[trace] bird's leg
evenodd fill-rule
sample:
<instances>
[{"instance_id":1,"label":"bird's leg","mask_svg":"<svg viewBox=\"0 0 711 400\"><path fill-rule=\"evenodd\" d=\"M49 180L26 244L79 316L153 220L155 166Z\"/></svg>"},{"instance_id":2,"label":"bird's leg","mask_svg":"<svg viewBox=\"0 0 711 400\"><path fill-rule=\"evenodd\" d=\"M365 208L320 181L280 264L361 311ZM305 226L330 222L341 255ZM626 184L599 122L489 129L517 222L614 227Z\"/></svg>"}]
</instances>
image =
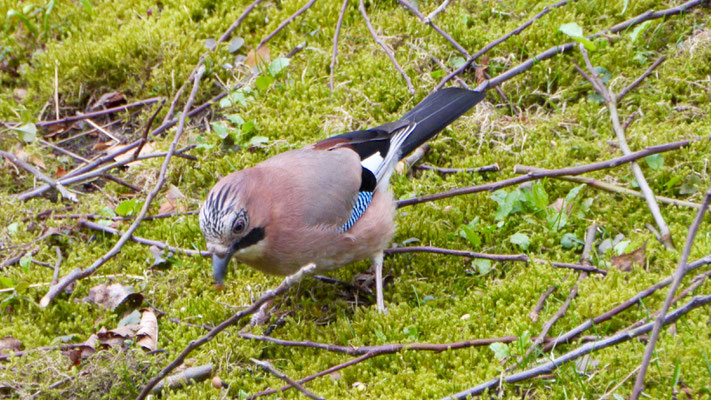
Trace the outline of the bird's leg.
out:
<instances>
[{"instance_id":1,"label":"bird's leg","mask_svg":"<svg viewBox=\"0 0 711 400\"><path fill-rule=\"evenodd\" d=\"M384 255L381 251L380 253L373 257L372 260L376 275L376 302L378 310L382 313L386 313L387 311L384 305L383 288L383 275L382 271Z\"/></svg>"}]
</instances>

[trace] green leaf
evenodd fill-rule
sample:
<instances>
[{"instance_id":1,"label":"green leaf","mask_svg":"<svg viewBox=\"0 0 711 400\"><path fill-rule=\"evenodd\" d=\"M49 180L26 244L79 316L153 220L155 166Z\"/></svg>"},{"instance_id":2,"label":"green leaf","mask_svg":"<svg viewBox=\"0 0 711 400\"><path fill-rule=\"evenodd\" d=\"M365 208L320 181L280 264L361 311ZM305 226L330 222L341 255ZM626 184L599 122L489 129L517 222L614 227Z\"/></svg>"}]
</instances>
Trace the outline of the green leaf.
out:
<instances>
[{"instance_id":1,"label":"green leaf","mask_svg":"<svg viewBox=\"0 0 711 400\"><path fill-rule=\"evenodd\" d=\"M241 135L247 135L256 131L256 121L255 123L254 119L243 124L241 133L243 134Z\"/></svg>"},{"instance_id":2,"label":"green leaf","mask_svg":"<svg viewBox=\"0 0 711 400\"><path fill-rule=\"evenodd\" d=\"M290 64L290 59L282 57L281 57L272 61L270 65L267 70L272 77L274 77Z\"/></svg>"},{"instance_id":3,"label":"green leaf","mask_svg":"<svg viewBox=\"0 0 711 400\"><path fill-rule=\"evenodd\" d=\"M228 128L221 122L217 121L215 121L210 124L214 131L218 136L219 137L224 140L229 134Z\"/></svg>"},{"instance_id":4,"label":"green leaf","mask_svg":"<svg viewBox=\"0 0 711 400\"><path fill-rule=\"evenodd\" d=\"M224 108L239 104L247 105L247 97L242 89L234 91L224 98L219 102L219 107Z\"/></svg>"},{"instance_id":5,"label":"green leaf","mask_svg":"<svg viewBox=\"0 0 711 400\"><path fill-rule=\"evenodd\" d=\"M117 326L120 327L133 324L139 324L141 319L141 314L138 310L134 310L134 311L122 319L118 322Z\"/></svg>"},{"instance_id":6,"label":"green leaf","mask_svg":"<svg viewBox=\"0 0 711 400\"><path fill-rule=\"evenodd\" d=\"M473 263L477 268L477 269L481 275L485 275L490 272L492 264L491 260L487 259L476 259Z\"/></svg>"},{"instance_id":7,"label":"green leaf","mask_svg":"<svg viewBox=\"0 0 711 400\"><path fill-rule=\"evenodd\" d=\"M21 294L27 290L30 286L31 285L27 282L23 281L23 282L16 283L18 284L14 287L16 293Z\"/></svg>"},{"instance_id":8,"label":"green leaf","mask_svg":"<svg viewBox=\"0 0 711 400\"><path fill-rule=\"evenodd\" d=\"M571 203L578 195L581 191L586 185L584 184L580 184L582 185L577 186L569 191L569 192L566 196L566 203Z\"/></svg>"},{"instance_id":9,"label":"green leaf","mask_svg":"<svg viewBox=\"0 0 711 400\"><path fill-rule=\"evenodd\" d=\"M265 90L266 89L273 83L274 79L272 76L268 75L262 75L256 79L255 84L256 87L261 90Z\"/></svg>"},{"instance_id":10,"label":"green leaf","mask_svg":"<svg viewBox=\"0 0 711 400\"><path fill-rule=\"evenodd\" d=\"M29 123L16 128L10 128L19 132L22 140L27 143L31 143L36 140L37 130L35 124Z\"/></svg>"},{"instance_id":11,"label":"green leaf","mask_svg":"<svg viewBox=\"0 0 711 400\"><path fill-rule=\"evenodd\" d=\"M656 154L645 157L644 159L646 163L651 169L656 170L660 169L663 166L664 162L664 158L662 154Z\"/></svg>"},{"instance_id":12,"label":"green leaf","mask_svg":"<svg viewBox=\"0 0 711 400\"><path fill-rule=\"evenodd\" d=\"M489 345L489 347L493 352L495 356L500 362L507 358L510 355L508 346L504 343L496 342L498 343L493 343Z\"/></svg>"},{"instance_id":13,"label":"green leaf","mask_svg":"<svg viewBox=\"0 0 711 400\"><path fill-rule=\"evenodd\" d=\"M564 24L559 27L559 31L565 34L570 37L577 42L582 43L587 50L592 51L596 50L597 46L590 40L583 35L583 30L581 26L574 22Z\"/></svg>"},{"instance_id":14,"label":"green leaf","mask_svg":"<svg viewBox=\"0 0 711 400\"><path fill-rule=\"evenodd\" d=\"M613 250L616 255L620 255L624 253L628 246L629 246L630 242L629 240L623 240L613 246Z\"/></svg>"},{"instance_id":15,"label":"green leaf","mask_svg":"<svg viewBox=\"0 0 711 400\"><path fill-rule=\"evenodd\" d=\"M81 3L84 8L90 16L93 16L93 9L91 3L87 0L81 0Z\"/></svg>"},{"instance_id":16,"label":"green leaf","mask_svg":"<svg viewBox=\"0 0 711 400\"><path fill-rule=\"evenodd\" d=\"M29 254L26 254L21 258L19 263L22 269L26 272L28 272L30 264L32 263L32 255L28 253Z\"/></svg>"},{"instance_id":17,"label":"green leaf","mask_svg":"<svg viewBox=\"0 0 711 400\"><path fill-rule=\"evenodd\" d=\"M11 279L7 277L1 276L0 277L0 287L3 288L11 288L15 286L15 282Z\"/></svg>"},{"instance_id":18,"label":"green leaf","mask_svg":"<svg viewBox=\"0 0 711 400\"><path fill-rule=\"evenodd\" d=\"M431 71L430 74L434 79L440 79L444 76L444 72L442 69L438 69L438 70Z\"/></svg>"},{"instance_id":19,"label":"green leaf","mask_svg":"<svg viewBox=\"0 0 711 400\"><path fill-rule=\"evenodd\" d=\"M468 240L469 242L475 250L480 248L482 242L480 234L474 230L472 226L468 225L461 225L459 232L460 236Z\"/></svg>"},{"instance_id":20,"label":"green leaf","mask_svg":"<svg viewBox=\"0 0 711 400\"><path fill-rule=\"evenodd\" d=\"M28 30L36 36L38 35L38 30L30 20L22 13L18 11L12 9L7 11L6 18L6 32L9 25L10 20L13 18L18 18L25 26Z\"/></svg>"},{"instance_id":21,"label":"green leaf","mask_svg":"<svg viewBox=\"0 0 711 400\"><path fill-rule=\"evenodd\" d=\"M99 211L99 213L100 215L106 217L115 217L116 215L115 211L111 208L107 206L103 208Z\"/></svg>"},{"instance_id":22,"label":"green leaf","mask_svg":"<svg viewBox=\"0 0 711 400\"><path fill-rule=\"evenodd\" d=\"M628 35L633 43L637 40L640 34L644 32L651 23L653 21L647 21L635 27L635 29Z\"/></svg>"},{"instance_id":23,"label":"green leaf","mask_svg":"<svg viewBox=\"0 0 711 400\"><path fill-rule=\"evenodd\" d=\"M250 146L254 146L268 143L269 139L267 137L261 136L254 136L249 140L248 145Z\"/></svg>"},{"instance_id":24,"label":"green leaf","mask_svg":"<svg viewBox=\"0 0 711 400\"><path fill-rule=\"evenodd\" d=\"M693 194L699 191L699 186L702 182L702 180L697 174L693 174L687 176L680 188L679 193L685 195Z\"/></svg>"},{"instance_id":25,"label":"green leaf","mask_svg":"<svg viewBox=\"0 0 711 400\"><path fill-rule=\"evenodd\" d=\"M583 242L577 238L575 234L571 233L565 233L561 239L561 246L565 249L571 249L577 246L577 245L584 244L584 242Z\"/></svg>"},{"instance_id":26,"label":"green leaf","mask_svg":"<svg viewBox=\"0 0 711 400\"><path fill-rule=\"evenodd\" d=\"M137 205L137 201L134 199L129 199L131 200L126 200L122 202L116 207L115 211L117 215L124 216L134 215L133 214L136 209Z\"/></svg>"},{"instance_id":27,"label":"green leaf","mask_svg":"<svg viewBox=\"0 0 711 400\"><path fill-rule=\"evenodd\" d=\"M235 37L230 41L228 49L230 53L234 53L236 52L244 45L245 41L243 38L239 37Z\"/></svg>"},{"instance_id":28,"label":"green leaf","mask_svg":"<svg viewBox=\"0 0 711 400\"><path fill-rule=\"evenodd\" d=\"M528 249L528 248L530 244L530 239L528 235L519 232L513 235L508 239L511 243L520 247L524 250Z\"/></svg>"},{"instance_id":29,"label":"green leaf","mask_svg":"<svg viewBox=\"0 0 711 400\"><path fill-rule=\"evenodd\" d=\"M9 234L14 236L15 235L18 233L18 229L19 225L17 222L14 222L9 225L8 224L7 230Z\"/></svg>"},{"instance_id":30,"label":"green leaf","mask_svg":"<svg viewBox=\"0 0 711 400\"><path fill-rule=\"evenodd\" d=\"M568 219L568 215L564 211L558 212L553 209L547 217L548 228L558 231L567 225Z\"/></svg>"},{"instance_id":31,"label":"green leaf","mask_svg":"<svg viewBox=\"0 0 711 400\"><path fill-rule=\"evenodd\" d=\"M530 191L525 191L525 196L527 204L536 212L540 211L545 210L548 205L549 198L546 191L542 184L535 182L531 187Z\"/></svg>"},{"instance_id":32,"label":"green leaf","mask_svg":"<svg viewBox=\"0 0 711 400\"><path fill-rule=\"evenodd\" d=\"M449 62L452 66L454 69L458 69L465 64L467 60L462 57L452 57Z\"/></svg>"},{"instance_id":33,"label":"green leaf","mask_svg":"<svg viewBox=\"0 0 711 400\"><path fill-rule=\"evenodd\" d=\"M244 119L239 115L237 114L231 114L226 116L225 116L229 121L236 125L241 126L245 123Z\"/></svg>"},{"instance_id":34,"label":"green leaf","mask_svg":"<svg viewBox=\"0 0 711 400\"><path fill-rule=\"evenodd\" d=\"M608 70L603 67L596 66L594 68L596 72L604 84L607 85L610 81L612 77Z\"/></svg>"}]
</instances>

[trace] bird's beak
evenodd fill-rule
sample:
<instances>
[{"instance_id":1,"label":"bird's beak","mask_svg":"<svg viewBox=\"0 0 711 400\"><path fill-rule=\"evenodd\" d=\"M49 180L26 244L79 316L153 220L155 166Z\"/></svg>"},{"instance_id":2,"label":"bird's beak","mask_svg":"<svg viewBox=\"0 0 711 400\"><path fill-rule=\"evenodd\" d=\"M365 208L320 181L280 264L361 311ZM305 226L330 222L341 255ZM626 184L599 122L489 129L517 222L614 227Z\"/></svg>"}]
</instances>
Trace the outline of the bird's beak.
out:
<instances>
[{"instance_id":1,"label":"bird's beak","mask_svg":"<svg viewBox=\"0 0 711 400\"><path fill-rule=\"evenodd\" d=\"M218 290L222 290L224 285L224 281L227 270L232 254L231 252L222 257L215 254L212 255L212 262L214 282L215 288Z\"/></svg>"}]
</instances>

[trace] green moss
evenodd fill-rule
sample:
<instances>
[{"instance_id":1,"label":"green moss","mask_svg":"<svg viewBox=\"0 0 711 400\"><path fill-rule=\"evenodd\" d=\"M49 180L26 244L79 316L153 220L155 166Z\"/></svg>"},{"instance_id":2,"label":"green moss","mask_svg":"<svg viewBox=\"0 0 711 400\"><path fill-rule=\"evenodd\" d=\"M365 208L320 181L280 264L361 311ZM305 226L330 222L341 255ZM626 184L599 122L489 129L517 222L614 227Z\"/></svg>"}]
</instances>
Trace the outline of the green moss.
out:
<instances>
[{"instance_id":1,"label":"green moss","mask_svg":"<svg viewBox=\"0 0 711 400\"><path fill-rule=\"evenodd\" d=\"M460 54L439 35L394 2L367 2L367 12L418 91L412 99L401 77L366 29L355 3L351 4L343 23L333 93L328 90L332 37L341 1L322 0L269 42L273 59L306 40L308 44L267 90L255 90L249 104L214 109L210 122L232 113L257 124L256 134L270 139L266 148L226 148L200 117L192 120L183 144L200 143L214 147L192 151L198 161L173 159L168 180L186 195L180 205L194 211L218 177L330 135L393 120L417 103L439 82L430 73L438 68L429 54L450 65ZM158 95L170 98L196 64L207 38L217 39L251 1L92 2L92 14L76 2L57 2L44 25L45 3L37 1L28 15L40 32L35 36L14 19L1 34L0 67L0 120L35 121L55 89L55 66L62 114L81 110L105 92L120 91L131 101ZM373 306L357 306L340 295L343 289L308 279L278 302L280 310L291 311L275 337L359 346L401 342L445 342L528 333L535 336L565 300L577 276L546 264L494 263L486 276L474 272L470 260L427 254L403 254L386 259L386 271L394 277L386 292L387 315L379 315ZM442 175L419 171L391 179L395 197L404 198L513 177L515 164L552 168L585 164L618 156L607 111L591 97L591 86L571 67L580 54L570 53L536 64L530 71L501 85L519 114L513 115L492 90L487 101L437 137L424 162L445 167L471 167L499 163L500 173ZM602 239L625 234L632 250L647 242L647 264L625 273L611 267L607 277L591 276L578 283L579 295L549 334L555 336L609 309L673 272L680 252L665 250L644 227L654 222L643 200L585 188L579 196L592 200L590 211L570 217L563 230L551 230L544 216L517 212L499 223L490 193L478 193L398 210L396 244L417 237L419 244L496 253L521 252L508 238L519 231L530 236L529 255L543 259L575 263L581 250L564 250L560 240L566 232L581 238L593 220L605 230ZM0 336L14 335L27 349L55 344L59 337L73 333L80 342L102 327L113 328L123 316L80 302L94 284L112 281L132 285L172 318L196 324L216 324L281 280L238 265L230 274L226 291L213 291L208 260L179 255L168 269L152 269L149 248L129 242L118 256L44 310L37 306L47 286L0 294L3 306ZM618 105L622 119L639 114L626 133L632 149L710 134L709 72L708 10L695 8L686 14L653 21L634 44L624 31L591 56L594 64L610 71L612 91L620 92L663 54L668 60ZM309 383L308 388L327 398L438 398L495 377L504 369L487 346L439 353L411 351L382 356ZM74 219L37 220L31 216L61 206L43 197L20 204L8 196L36 185L21 171L5 167L0 174L0 246L3 260L39 247L34 259L54 265L56 245L64 253L60 276L89 265L114 245L116 238L78 228ZM192 354L195 364L212 362L234 396L282 384L249 362L250 357L268 359L293 378L303 377L350 359L344 355L244 341L231 329ZM557 30L561 23L576 22L591 34L648 10L669 7L658 0L633 1L622 16L623 2L575 2L553 11L488 53L492 76L568 38ZM100 394L106 397L133 397L139 384L204 330L159 319L159 346L169 352L165 359L129 351L87 361L70 373L93 371L87 393L70 384L46 396ZM670 398L676 369L682 381L701 396L709 396L708 311L700 308L676 323L676 335L663 334L658 345L658 359L650 369L645 393L654 398ZM541 398L598 398L638 366L645 343L632 341L591 354L599 363L595 375L580 378L571 364L554 372L555 381L535 380L505 387L505 398L517 398L529 389ZM494 3L479 1L453 3L435 22L472 53L542 10L545 4L529 1ZM640 162L654 193L699 202L702 194L680 191L690 175L700 176L699 191L709 186L709 140L681 150L664 154L664 165L656 171ZM0 382L16 382L38 391L57 380L50 368L65 371L69 362L57 353L36 353L0 366ZM195 215L143 222L135 234L185 248L205 248ZM304 2L264 2L232 34L244 38L243 56ZM206 61L208 70L197 99L201 102L244 77L244 71L221 68L235 59L223 43ZM81 197L72 213L97 213L135 195L111 182ZM612 334L660 307L665 290L587 333ZM53 269L31 264L27 269L14 264L1 272L15 284L51 282ZM662 205L662 212L680 249L695 210ZM163 160L151 160L116 175L149 189ZM45 162L49 174L72 167L72 160L58 160L37 143L22 148ZM168 399L214 398L219 394L208 382L172 392ZM627 166L587 175L632 188L634 177ZM483 242L477 249L457 234L458 227L478 217ZM555 180L541 182L552 203L577 185ZM138 137L152 109L127 118L126 137ZM711 247L709 229L701 228L690 259L709 254ZM527 316L548 286L558 285L535 324ZM335 278L348 281L368 267L365 261L330 273ZM13 131L1 131L0 149L14 151L23 146ZM137 370L152 362L144 377L115 368L135 365ZM166 150L173 131L153 143L155 150ZM50 227L59 228L61 235L33 243ZM16 1L0 0L0 16L17 7ZM419 1L420 10L426 15L439 1ZM615 392L625 397L632 389L629 379ZM115 389L102 384L106 375L117 376ZM526 348L510 343L511 354L521 355ZM16 101L13 90L27 89L27 97ZM567 344L553 350L556 356L575 347ZM166 193L161 193L150 211L156 213ZM610 262L610 254L598 257L597 263ZM284 392L284 398L299 398L297 392ZM119 222L115 227L124 231L130 222ZM709 293L709 282L696 291ZM6 228L18 221L16 234ZM474 85L473 72L463 77Z\"/></svg>"}]
</instances>

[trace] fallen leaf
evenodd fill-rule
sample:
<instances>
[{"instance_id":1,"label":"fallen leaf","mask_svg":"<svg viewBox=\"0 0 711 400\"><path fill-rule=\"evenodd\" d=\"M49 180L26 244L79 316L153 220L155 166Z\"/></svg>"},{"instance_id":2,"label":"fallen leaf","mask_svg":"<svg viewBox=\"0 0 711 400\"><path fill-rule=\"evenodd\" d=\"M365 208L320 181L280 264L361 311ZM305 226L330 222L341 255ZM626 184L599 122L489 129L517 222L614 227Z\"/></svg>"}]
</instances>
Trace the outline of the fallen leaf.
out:
<instances>
[{"instance_id":1,"label":"fallen leaf","mask_svg":"<svg viewBox=\"0 0 711 400\"><path fill-rule=\"evenodd\" d=\"M160 206L159 210L159 214L169 213L174 211L177 207L170 201L164 201Z\"/></svg>"},{"instance_id":2,"label":"fallen leaf","mask_svg":"<svg viewBox=\"0 0 711 400\"><path fill-rule=\"evenodd\" d=\"M56 178L60 178L66 175L67 171L61 166L58 166L56 172L54 173L54 177Z\"/></svg>"},{"instance_id":3,"label":"fallen leaf","mask_svg":"<svg viewBox=\"0 0 711 400\"><path fill-rule=\"evenodd\" d=\"M182 199L185 198L184 194L174 185L171 184L166 195L166 198L170 201L174 201L178 199Z\"/></svg>"},{"instance_id":4,"label":"fallen leaf","mask_svg":"<svg viewBox=\"0 0 711 400\"><path fill-rule=\"evenodd\" d=\"M478 84L480 84L486 81L486 69L488 68L489 64L489 57L485 55L485 56L481 57L480 61L478 66L475 67L475 76Z\"/></svg>"},{"instance_id":5,"label":"fallen leaf","mask_svg":"<svg viewBox=\"0 0 711 400\"><path fill-rule=\"evenodd\" d=\"M163 250L154 245L149 248L149 250L153 257L153 262L150 268L162 268L167 267L172 263L168 258L173 255L171 253L165 254Z\"/></svg>"},{"instance_id":6,"label":"fallen leaf","mask_svg":"<svg viewBox=\"0 0 711 400\"><path fill-rule=\"evenodd\" d=\"M107 330L103 329L97 333L100 342L103 346L116 347L120 347L124 346L125 342L135 338L136 332L140 329L140 325L134 324L122 326L111 330Z\"/></svg>"},{"instance_id":7,"label":"fallen leaf","mask_svg":"<svg viewBox=\"0 0 711 400\"><path fill-rule=\"evenodd\" d=\"M21 351L22 345L21 341L11 336L6 336L0 340L0 354L9 354L13 352Z\"/></svg>"},{"instance_id":8,"label":"fallen leaf","mask_svg":"<svg viewBox=\"0 0 711 400\"><path fill-rule=\"evenodd\" d=\"M259 64L270 64L271 60L269 46L263 45L255 50L254 49L249 51L246 58L245 62L249 67L254 68Z\"/></svg>"},{"instance_id":9,"label":"fallen leaf","mask_svg":"<svg viewBox=\"0 0 711 400\"><path fill-rule=\"evenodd\" d=\"M152 309L147 309L143 311L140 323L140 328L136 334L137 342L144 350L153 351L157 349L158 329L157 319Z\"/></svg>"},{"instance_id":10,"label":"fallen leaf","mask_svg":"<svg viewBox=\"0 0 711 400\"><path fill-rule=\"evenodd\" d=\"M626 271L631 271L634 264L640 265L640 266L644 265L645 254L646 246L646 241L641 247L629 253L624 254L617 256L613 256L611 259L611 263L616 266L619 270Z\"/></svg>"},{"instance_id":11,"label":"fallen leaf","mask_svg":"<svg viewBox=\"0 0 711 400\"><path fill-rule=\"evenodd\" d=\"M82 360L87 358L93 354L97 352L96 345L100 344L99 343L98 335L94 334L85 342L80 344L72 344L68 345L62 349L62 354L68 357L71 363L70 368L79 365Z\"/></svg>"},{"instance_id":12,"label":"fallen leaf","mask_svg":"<svg viewBox=\"0 0 711 400\"><path fill-rule=\"evenodd\" d=\"M101 96L95 103L90 106L89 111L94 111L101 108L109 108L117 106L126 103L126 99L123 93L119 92L110 92Z\"/></svg>"},{"instance_id":13,"label":"fallen leaf","mask_svg":"<svg viewBox=\"0 0 711 400\"><path fill-rule=\"evenodd\" d=\"M46 166L42 159L41 158L37 156L33 156L30 160L34 165L44 170L46 170Z\"/></svg>"},{"instance_id":14,"label":"fallen leaf","mask_svg":"<svg viewBox=\"0 0 711 400\"><path fill-rule=\"evenodd\" d=\"M127 305L131 308L134 308L141 304L143 300L143 295L139 293L135 293L132 287L117 283L109 285L100 284L91 288L88 296L85 301L103 306L105 309L114 310L123 305Z\"/></svg>"},{"instance_id":15,"label":"fallen leaf","mask_svg":"<svg viewBox=\"0 0 711 400\"><path fill-rule=\"evenodd\" d=\"M97 142L91 147L92 151L102 151L106 149L111 147L116 142L111 141L107 141L105 142Z\"/></svg>"}]
</instances>

